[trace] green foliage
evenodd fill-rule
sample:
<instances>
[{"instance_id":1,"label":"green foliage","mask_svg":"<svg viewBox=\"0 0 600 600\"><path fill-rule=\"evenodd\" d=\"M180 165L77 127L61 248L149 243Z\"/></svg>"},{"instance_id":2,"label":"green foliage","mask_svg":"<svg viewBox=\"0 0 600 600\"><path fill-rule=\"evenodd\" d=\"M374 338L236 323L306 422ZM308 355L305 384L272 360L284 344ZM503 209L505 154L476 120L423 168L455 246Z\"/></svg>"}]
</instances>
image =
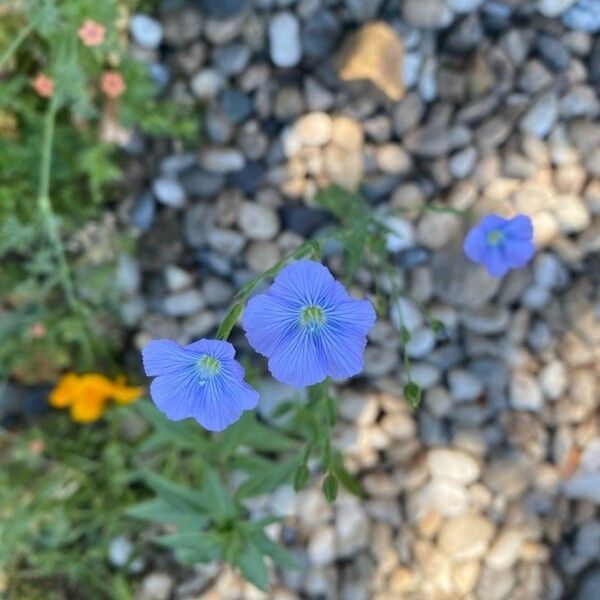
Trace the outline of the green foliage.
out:
<instances>
[{"instance_id":1,"label":"green foliage","mask_svg":"<svg viewBox=\"0 0 600 600\"><path fill-rule=\"evenodd\" d=\"M0 122L0 372L0 379L12 376L29 383L52 381L63 368L85 370L100 365L109 367L107 360L121 342L114 321L118 300L114 292L111 258L118 254L121 242L114 233L111 252L103 265L87 257L88 248L67 250L65 241L86 223L100 217L103 204L116 200L120 172L118 149L106 126L137 129L149 134L181 138L184 143L195 138L198 123L187 109L160 98L147 64L138 62L127 53L127 37L122 28L123 10L135 10L137 0L27 0L2 7L0 26ZM101 76L107 69L120 72L127 88L118 100L108 100L100 89ZM106 27L105 41L98 47L85 47L76 33L88 18ZM55 81L52 98L39 98L31 83L40 72ZM35 324L45 327L44 339L32 337L29 333Z\"/></svg>"},{"instance_id":2,"label":"green foliage","mask_svg":"<svg viewBox=\"0 0 600 600\"><path fill-rule=\"evenodd\" d=\"M134 466L135 448L123 439L116 415L101 426L80 427L59 415L51 415L37 427L18 437L2 432L0 436L0 569L6 577L7 598L53 598L51 588L64 590L57 598L122 599L133 597L124 571L114 569L107 562L108 545L113 538L125 534L134 538L139 530L138 525L122 516L123 508L139 499L141 491L132 484L130 473Z\"/></svg>"}]
</instances>

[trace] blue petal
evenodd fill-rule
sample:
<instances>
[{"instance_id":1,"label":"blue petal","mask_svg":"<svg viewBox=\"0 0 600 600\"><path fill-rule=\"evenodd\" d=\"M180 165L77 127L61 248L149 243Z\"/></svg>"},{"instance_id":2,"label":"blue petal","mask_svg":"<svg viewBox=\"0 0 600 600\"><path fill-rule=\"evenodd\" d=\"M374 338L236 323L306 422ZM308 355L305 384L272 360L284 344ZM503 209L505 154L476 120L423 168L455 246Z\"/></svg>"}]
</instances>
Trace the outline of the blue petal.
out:
<instances>
[{"instance_id":1,"label":"blue petal","mask_svg":"<svg viewBox=\"0 0 600 600\"><path fill-rule=\"evenodd\" d=\"M233 359L235 355L235 349L233 345L226 341L209 339L202 339L185 346L185 349L193 352L199 355L205 354L221 360Z\"/></svg>"},{"instance_id":2,"label":"blue petal","mask_svg":"<svg viewBox=\"0 0 600 600\"><path fill-rule=\"evenodd\" d=\"M483 258L482 262L491 276L496 277L503 277L509 269L508 265L502 251L499 247L493 247L488 249L488 250Z\"/></svg>"},{"instance_id":3,"label":"blue petal","mask_svg":"<svg viewBox=\"0 0 600 600\"><path fill-rule=\"evenodd\" d=\"M199 394L200 388L197 383L197 373L194 367L191 366L176 373L172 373L160 376L155 378L150 387L151 396L154 403L169 419L176 421L189 417L193 414L194 408L199 401Z\"/></svg>"},{"instance_id":4,"label":"blue petal","mask_svg":"<svg viewBox=\"0 0 600 600\"><path fill-rule=\"evenodd\" d=\"M507 240L504 248L504 252L508 265L512 268L521 268L527 264L535 254L535 247L531 241L518 239Z\"/></svg>"},{"instance_id":5,"label":"blue petal","mask_svg":"<svg viewBox=\"0 0 600 600\"><path fill-rule=\"evenodd\" d=\"M344 379L357 374L363 369L364 352L367 342L366 335L375 323L376 315L371 302L351 299L339 305L329 313L327 326L323 328L322 343L327 363L327 372L333 379Z\"/></svg>"},{"instance_id":6,"label":"blue petal","mask_svg":"<svg viewBox=\"0 0 600 600\"><path fill-rule=\"evenodd\" d=\"M239 377L240 373L243 378L243 368L236 363L238 368L231 371L227 368L211 381L201 388L201 397L199 402L195 404L192 416L206 429L212 431L222 431L240 418L244 411L255 408L259 397L258 392L252 388Z\"/></svg>"},{"instance_id":7,"label":"blue petal","mask_svg":"<svg viewBox=\"0 0 600 600\"><path fill-rule=\"evenodd\" d=\"M465 239L463 246L464 251L467 257L472 261L481 263L487 251L486 235L481 228L477 227L470 230Z\"/></svg>"},{"instance_id":8,"label":"blue petal","mask_svg":"<svg viewBox=\"0 0 600 600\"><path fill-rule=\"evenodd\" d=\"M170 340L155 340L148 343L142 352L144 370L148 376L153 376L164 375L177 372L191 365L195 360L195 356L187 350L188 347L184 348Z\"/></svg>"},{"instance_id":9,"label":"blue petal","mask_svg":"<svg viewBox=\"0 0 600 600\"><path fill-rule=\"evenodd\" d=\"M309 304L317 304L327 298L331 299L345 296L345 289L336 281L330 271L320 263L314 261L302 260L293 262L282 270L277 276L268 293L292 304L299 307Z\"/></svg>"},{"instance_id":10,"label":"blue petal","mask_svg":"<svg viewBox=\"0 0 600 600\"><path fill-rule=\"evenodd\" d=\"M270 356L282 342L284 338L290 335L298 322L301 305L283 301L268 294L263 294L254 297L248 302L242 318L242 325L246 333L247 338L250 344L256 351L265 356Z\"/></svg>"},{"instance_id":11,"label":"blue petal","mask_svg":"<svg viewBox=\"0 0 600 600\"><path fill-rule=\"evenodd\" d=\"M508 220L498 215L493 214L489 214L482 218L478 226L484 233L494 230L501 229L505 226Z\"/></svg>"},{"instance_id":12,"label":"blue petal","mask_svg":"<svg viewBox=\"0 0 600 600\"><path fill-rule=\"evenodd\" d=\"M282 383L297 387L302 387L315 384L324 380L327 376L325 353L318 335L313 335L305 330L298 327L293 333L285 338L269 359L268 366L273 377Z\"/></svg>"},{"instance_id":13,"label":"blue petal","mask_svg":"<svg viewBox=\"0 0 600 600\"><path fill-rule=\"evenodd\" d=\"M530 240L533 235L533 227L531 219L525 215L518 215L509 221L504 225L503 230L508 238L526 240Z\"/></svg>"}]
</instances>

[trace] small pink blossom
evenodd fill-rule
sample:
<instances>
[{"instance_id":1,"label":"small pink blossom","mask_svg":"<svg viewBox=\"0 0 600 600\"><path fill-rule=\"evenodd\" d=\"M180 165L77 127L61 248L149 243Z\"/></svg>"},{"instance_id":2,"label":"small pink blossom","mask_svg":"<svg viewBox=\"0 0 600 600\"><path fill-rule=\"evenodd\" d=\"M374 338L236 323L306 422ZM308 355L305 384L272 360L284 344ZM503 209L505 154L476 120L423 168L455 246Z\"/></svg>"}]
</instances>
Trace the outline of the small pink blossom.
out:
<instances>
[{"instance_id":1,"label":"small pink blossom","mask_svg":"<svg viewBox=\"0 0 600 600\"><path fill-rule=\"evenodd\" d=\"M122 76L119 72L113 71L105 71L102 76L100 86L105 95L114 99L122 95L126 88L126 86Z\"/></svg>"},{"instance_id":2,"label":"small pink blossom","mask_svg":"<svg viewBox=\"0 0 600 600\"><path fill-rule=\"evenodd\" d=\"M41 322L36 322L31 326L30 331L32 338L39 339L45 336L47 330L45 325Z\"/></svg>"},{"instance_id":3,"label":"small pink blossom","mask_svg":"<svg viewBox=\"0 0 600 600\"><path fill-rule=\"evenodd\" d=\"M78 31L78 35L84 45L90 47L97 46L103 43L105 38L106 27L99 23L88 19L83 24Z\"/></svg>"},{"instance_id":4,"label":"small pink blossom","mask_svg":"<svg viewBox=\"0 0 600 600\"><path fill-rule=\"evenodd\" d=\"M29 446L29 451L34 455L39 455L43 453L45 449L46 445L43 439L34 439L30 441Z\"/></svg>"},{"instance_id":5,"label":"small pink blossom","mask_svg":"<svg viewBox=\"0 0 600 600\"><path fill-rule=\"evenodd\" d=\"M54 81L43 73L39 73L34 79L31 84L34 89L40 97L47 98L52 97L54 90Z\"/></svg>"}]
</instances>

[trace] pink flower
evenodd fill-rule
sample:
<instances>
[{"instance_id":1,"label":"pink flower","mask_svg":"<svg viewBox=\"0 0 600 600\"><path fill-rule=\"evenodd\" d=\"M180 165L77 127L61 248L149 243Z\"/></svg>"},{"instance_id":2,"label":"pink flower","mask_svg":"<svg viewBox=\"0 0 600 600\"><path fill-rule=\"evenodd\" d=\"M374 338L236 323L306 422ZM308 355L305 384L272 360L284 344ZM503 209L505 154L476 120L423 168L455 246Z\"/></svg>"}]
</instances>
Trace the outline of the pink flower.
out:
<instances>
[{"instance_id":1,"label":"pink flower","mask_svg":"<svg viewBox=\"0 0 600 600\"><path fill-rule=\"evenodd\" d=\"M122 95L126 88L125 83L121 74L115 71L105 71L102 76L100 87L106 96L115 99Z\"/></svg>"},{"instance_id":2,"label":"pink flower","mask_svg":"<svg viewBox=\"0 0 600 600\"><path fill-rule=\"evenodd\" d=\"M44 74L40 72L36 77L31 83L32 86L39 96L44 98L48 98L52 96L54 91L54 84L53 80Z\"/></svg>"},{"instance_id":3,"label":"pink flower","mask_svg":"<svg viewBox=\"0 0 600 600\"><path fill-rule=\"evenodd\" d=\"M30 331L32 337L36 339L40 339L46 335L46 326L41 322L36 322L31 326Z\"/></svg>"},{"instance_id":4,"label":"pink flower","mask_svg":"<svg viewBox=\"0 0 600 600\"><path fill-rule=\"evenodd\" d=\"M78 35L84 45L90 47L97 46L103 43L105 38L106 27L92 20L87 19L83 24L78 31Z\"/></svg>"}]
</instances>

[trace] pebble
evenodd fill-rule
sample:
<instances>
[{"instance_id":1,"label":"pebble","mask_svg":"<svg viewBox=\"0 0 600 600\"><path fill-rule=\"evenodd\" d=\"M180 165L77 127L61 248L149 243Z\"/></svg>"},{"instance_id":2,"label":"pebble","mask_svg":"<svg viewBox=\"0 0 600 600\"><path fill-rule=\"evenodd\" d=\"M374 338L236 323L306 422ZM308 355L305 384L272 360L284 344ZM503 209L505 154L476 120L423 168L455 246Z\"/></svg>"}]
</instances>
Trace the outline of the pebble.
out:
<instances>
[{"instance_id":1,"label":"pebble","mask_svg":"<svg viewBox=\"0 0 600 600\"><path fill-rule=\"evenodd\" d=\"M567 389L569 382L567 369L564 364L558 360L554 360L546 365L540 372L539 377L539 381L541 389L546 398L553 400L557 400L563 396Z\"/></svg>"},{"instance_id":2,"label":"pebble","mask_svg":"<svg viewBox=\"0 0 600 600\"><path fill-rule=\"evenodd\" d=\"M167 206L174 208L182 208L186 202L186 196L185 191L181 185L176 179L168 177L162 177L154 180L152 188L155 196L158 201Z\"/></svg>"},{"instance_id":3,"label":"pebble","mask_svg":"<svg viewBox=\"0 0 600 600\"><path fill-rule=\"evenodd\" d=\"M157 49L162 41L163 33L162 26L160 22L147 15L141 14L134 14L129 21L129 28L135 42L144 48L152 50Z\"/></svg>"},{"instance_id":4,"label":"pebble","mask_svg":"<svg viewBox=\"0 0 600 600\"><path fill-rule=\"evenodd\" d=\"M402 13L405 20L412 26L427 29L441 29L446 27L451 24L454 18L454 14L443 0L406 0L402 5Z\"/></svg>"},{"instance_id":5,"label":"pebble","mask_svg":"<svg viewBox=\"0 0 600 600\"><path fill-rule=\"evenodd\" d=\"M200 292L194 289L192 289L170 294L164 298L162 308L164 314L174 317L185 316L190 315L198 311L204 307L205 302Z\"/></svg>"},{"instance_id":6,"label":"pebble","mask_svg":"<svg viewBox=\"0 0 600 600\"><path fill-rule=\"evenodd\" d=\"M167 600L170 598L174 583L173 579L166 573L155 572L148 575L144 578L142 585L142 590L145 600Z\"/></svg>"},{"instance_id":7,"label":"pebble","mask_svg":"<svg viewBox=\"0 0 600 600\"><path fill-rule=\"evenodd\" d=\"M458 13L469 13L476 10L482 3L483 5L483 0L444 0L450 9Z\"/></svg>"},{"instance_id":8,"label":"pebble","mask_svg":"<svg viewBox=\"0 0 600 600\"><path fill-rule=\"evenodd\" d=\"M312 146L324 146L330 141L332 134L332 120L330 116L323 112L315 112L305 115L296 122L286 143L293 147Z\"/></svg>"},{"instance_id":9,"label":"pebble","mask_svg":"<svg viewBox=\"0 0 600 600\"><path fill-rule=\"evenodd\" d=\"M382 172L396 175L405 174L410 170L412 163L410 156L405 152L399 144L385 144L378 147L376 151L376 161L379 168Z\"/></svg>"},{"instance_id":10,"label":"pebble","mask_svg":"<svg viewBox=\"0 0 600 600\"><path fill-rule=\"evenodd\" d=\"M409 248L415 245L415 233L413 225L407 220L399 217L391 216L386 216L382 220L388 233L386 235L386 247L389 252L395 253Z\"/></svg>"},{"instance_id":11,"label":"pebble","mask_svg":"<svg viewBox=\"0 0 600 600\"><path fill-rule=\"evenodd\" d=\"M406 346L406 353L412 358L422 358L429 354L433 349L435 345L435 335L429 326L424 326L411 333L411 338Z\"/></svg>"},{"instance_id":12,"label":"pebble","mask_svg":"<svg viewBox=\"0 0 600 600\"><path fill-rule=\"evenodd\" d=\"M193 276L183 269L175 265L167 265L164 272L164 275L167 287L171 291L179 291L191 287L193 280Z\"/></svg>"},{"instance_id":13,"label":"pebble","mask_svg":"<svg viewBox=\"0 0 600 600\"><path fill-rule=\"evenodd\" d=\"M484 517L476 514L465 514L447 521L442 526L439 536L439 545L441 550L455 561L463 561L477 559L484 555L494 534L494 527L490 521Z\"/></svg>"},{"instance_id":14,"label":"pebble","mask_svg":"<svg viewBox=\"0 0 600 600\"><path fill-rule=\"evenodd\" d=\"M206 13L211 16L220 19L229 19L238 15L246 9L247 4L246 0L199 0L199 4Z\"/></svg>"},{"instance_id":15,"label":"pebble","mask_svg":"<svg viewBox=\"0 0 600 600\"><path fill-rule=\"evenodd\" d=\"M410 333L414 332L423 324L424 320L421 312L415 303L408 298L400 297L391 307L390 315L393 324L399 331L404 326Z\"/></svg>"},{"instance_id":16,"label":"pebble","mask_svg":"<svg viewBox=\"0 0 600 600\"><path fill-rule=\"evenodd\" d=\"M520 550L525 537L519 529L506 529L501 531L491 546L485 558L486 564L492 569L502 571L511 568L519 558Z\"/></svg>"},{"instance_id":17,"label":"pebble","mask_svg":"<svg viewBox=\"0 0 600 600\"><path fill-rule=\"evenodd\" d=\"M427 458L429 469L433 478L442 479L448 479L463 485L468 485L474 482L479 478L481 470L477 461L464 451L447 448L437 448L429 451Z\"/></svg>"},{"instance_id":18,"label":"pebble","mask_svg":"<svg viewBox=\"0 0 600 600\"><path fill-rule=\"evenodd\" d=\"M528 134L538 138L544 138L549 134L556 121L559 111L559 104L557 96L554 92L547 92L538 98L531 106L522 119L520 125L521 130Z\"/></svg>"},{"instance_id":19,"label":"pebble","mask_svg":"<svg viewBox=\"0 0 600 600\"><path fill-rule=\"evenodd\" d=\"M199 162L201 167L212 173L223 174L235 172L241 170L245 165L245 159L242 153L234 148L218 147L202 149L199 154Z\"/></svg>"},{"instance_id":20,"label":"pebble","mask_svg":"<svg viewBox=\"0 0 600 600\"><path fill-rule=\"evenodd\" d=\"M330 526L324 526L315 530L308 543L307 550L308 556L312 564L319 565L326 565L332 563L336 557L336 537L334 528Z\"/></svg>"},{"instance_id":21,"label":"pebble","mask_svg":"<svg viewBox=\"0 0 600 600\"><path fill-rule=\"evenodd\" d=\"M149 231L153 224L156 211L156 207L154 197L150 192L146 192L137 198L132 205L129 217L132 225L143 232Z\"/></svg>"},{"instance_id":22,"label":"pebble","mask_svg":"<svg viewBox=\"0 0 600 600\"><path fill-rule=\"evenodd\" d=\"M217 96L219 92L223 87L225 83L224 77L217 70L209 68L201 70L194 75L190 82L190 86L193 93L199 100L208 100Z\"/></svg>"},{"instance_id":23,"label":"pebble","mask_svg":"<svg viewBox=\"0 0 600 600\"><path fill-rule=\"evenodd\" d=\"M450 394L454 402L469 402L478 399L483 392L483 385L475 376L468 371L460 368L455 368L449 372L448 381L450 390Z\"/></svg>"},{"instance_id":24,"label":"pebble","mask_svg":"<svg viewBox=\"0 0 600 600\"><path fill-rule=\"evenodd\" d=\"M527 373L519 371L513 373L510 385L510 402L515 410L520 410L538 412L543 408L544 402L543 396L540 388L535 378Z\"/></svg>"},{"instance_id":25,"label":"pebble","mask_svg":"<svg viewBox=\"0 0 600 600\"><path fill-rule=\"evenodd\" d=\"M216 47L213 56L215 64L221 73L226 77L238 75L244 71L250 59L250 50L246 45L240 42L232 42L232 43Z\"/></svg>"},{"instance_id":26,"label":"pebble","mask_svg":"<svg viewBox=\"0 0 600 600\"><path fill-rule=\"evenodd\" d=\"M298 21L294 14L290 12L285 11L275 15L271 20L269 24L269 43L271 59L276 66L283 68L289 68L295 66L300 62L302 55L302 48L300 36L300 26Z\"/></svg>"},{"instance_id":27,"label":"pebble","mask_svg":"<svg viewBox=\"0 0 600 600\"><path fill-rule=\"evenodd\" d=\"M278 246L270 242L262 241L257 241L250 244L246 251L245 256L248 267L257 273L261 273L273 267L281 258L281 252Z\"/></svg>"},{"instance_id":28,"label":"pebble","mask_svg":"<svg viewBox=\"0 0 600 600\"><path fill-rule=\"evenodd\" d=\"M267 206L253 202L244 202L240 207L237 220L239 226L249 239L256 240L268 240L273 239L280 229L280 220L277 212L273 209Z\"/></svg>"}]
</instances>

